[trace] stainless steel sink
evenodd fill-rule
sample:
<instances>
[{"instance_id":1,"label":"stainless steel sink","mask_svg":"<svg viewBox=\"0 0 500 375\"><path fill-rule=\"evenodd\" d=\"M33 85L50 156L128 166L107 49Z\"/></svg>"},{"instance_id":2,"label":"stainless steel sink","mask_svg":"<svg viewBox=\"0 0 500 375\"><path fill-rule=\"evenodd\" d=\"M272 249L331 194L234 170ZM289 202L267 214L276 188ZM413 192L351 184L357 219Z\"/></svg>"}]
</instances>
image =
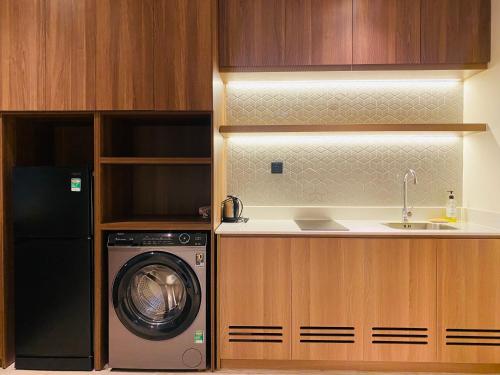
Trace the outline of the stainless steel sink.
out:
<instances>
[{"instance_id":1,"label":"stainless steel sink","mask_svg":"<svg viewBox=\"0 0 500 375\"><path fill-rule=\"evenodd\" d=\"M452 226L447 224L438 223L424 222L393 222L391 223L384 223L383 225L394 229L407 230L457 230L458 228Z\"/></svg>"},{"instance_id":2,"label":"stainless steel sink","mask_svg":"<svg viewBox=\"0 0 500 375\"><path fill-rule=\"evenodd\" d=\"M295 219L296 224L300 227L301 230L306 231L348 231L349 229L345 227L333 220L328 219L312 220L303 220Z\"/></svg>"}]
</instances>

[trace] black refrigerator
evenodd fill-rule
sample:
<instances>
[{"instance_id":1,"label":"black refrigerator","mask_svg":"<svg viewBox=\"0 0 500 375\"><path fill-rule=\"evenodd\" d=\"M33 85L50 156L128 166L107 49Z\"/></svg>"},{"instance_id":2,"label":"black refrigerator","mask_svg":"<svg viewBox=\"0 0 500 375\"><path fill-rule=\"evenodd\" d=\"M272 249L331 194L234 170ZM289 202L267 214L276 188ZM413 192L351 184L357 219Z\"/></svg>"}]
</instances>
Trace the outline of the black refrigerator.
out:
<instances>
[{"instance_id":1,"label":"black refrigerator","mask_svg":"<svg viewBox=\"0 0 500 375\"><path fill-rule=\"evenodd\" d=\"M14 266L15 278L15 368L20 369L63 370L91 370L93 366L92 331L93 240L92 223L92 172L87 168L53 167L15 167L13 173Z\"/></svg>"}]
</instances>

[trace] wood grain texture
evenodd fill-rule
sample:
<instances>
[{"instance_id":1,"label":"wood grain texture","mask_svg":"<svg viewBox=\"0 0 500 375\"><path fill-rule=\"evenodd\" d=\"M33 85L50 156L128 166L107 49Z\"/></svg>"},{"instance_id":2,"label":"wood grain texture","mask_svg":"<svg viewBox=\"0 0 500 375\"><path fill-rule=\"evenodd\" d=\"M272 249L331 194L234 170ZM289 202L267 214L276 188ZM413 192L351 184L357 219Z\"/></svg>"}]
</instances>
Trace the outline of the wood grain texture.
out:
<instances>
[{"instance_id":1,"label":"wood grain texture","mask_svg":"<svg viewBox=\"0 0 500 375\"><path fill-rule=\"evenodd\" d=\"M45 4L46 0L1 0L0 6L0 111L15 110L45 110L45 105Z\"/></svg>"},{"instance_id":2,"label":"wood grain texture","mask_svg":"<svg viewBox=\"0 0 500 375\"><path fill-rule=\"evenodd\" d=\"M207 0L156 0L154 15L154 83L155 110L212 110L212 67L211 2Z\"/></svg>"},{"instance_id":3,"label":"wood grain texture","mask_svg":"<svg viewBox=\"0 0 500 375\"><path fill-rule=\"evenodd\" d=\"M211 165L211 158L188 158L180 157L178 158L174 157L168 158L170 157L101 157L101 164L132 164L145 165L149 164L154 165Z\"/></svg>"},{"instance_id":4,"label":"wood grain texture","mask_svg":"<svg viewBox=\"0 0 500 375\"><path fill-rule=\"evenodd\" d=\"M353 64L418 64L420 60L420 0L353 0Z\"/></svg>"},{"instance_id":5,"label":"wood grain texture","mask_svg":"<svg viewBox=\"0 0 500 375\"><path fill-rule=\"evenodd\" d=\"M500 344L500 340L484 339L447 339L446 335L473 336L500 336L500 240L471 239L467 240L438 240L438 337L439 341L438 350L438 359L443 362L486 363L500 363ZM498 346L446 345L447 342L490 343L498 343ZM446 329L496 330L496 332L447 332Z\"/></svg>"},{"instance_id":6,"label":"wood grain texture","mask_svg":"<svg viewBox=\"0 0 500 375\"><path fill-rule=\"evenodd\" d=\"M285 59L284 64L288 66L297 65L352 65L352 0L287 0L285 10L286 27L285 32Z\"/></svg>"},{"instance_id":7,"label":"wood grain texture","mask_svg":"<svg viewBox=\"0 0 500 375\"><path fill-rule=\"evenodd\" d=\"M13 263L14 260L13 245L12 200L10 198L11 194L12 176L12 168L14 164L15 149L14 134L15 130L12 123L4 116L0 116L0 229L0 359L2 367L6 368L13 363L15 354L14 337L14 286Z\"/></svg>"},{"instance_id":8,"label":"wood grain texture","mask_svg":"<svg viewBox=\"0 0 500 375\"><path fill-rule=\"evenodd\" d=\"M365 251L364 266L365 283L364 296L364 318L365 324L364 335L364 361L391 361L432 362L436 360L436 245L434 240L424 239L366 239L362 245ZM391 334L414 335L422 334L429 337L423 338L410 338L372 337L372 334ZM429 344L375 344L375 341L427 341ZM382 330L375 332L372 328L426 328L424 332L403 330L399 331Z\"/></svg>"},{"instance_id":9,"label":"wood grain texture","mask_svg":"<svg viewBox=\"0 0 500 375\"><path fill-rule=\"evenodd\" d=\"M459 363L455 364L449 363L426 363L404 362L381 362L359 361L339 361L317 360L222 360L220 368L227 371L237 369L245 374L250 373L247 369L263 369L266 374L282 374L285 369L287 374L308 374L312 371L322 370L328 373L337 370L349 373L356 371L375 371L382 374L389 373L394 373L394 375L401 375L411 373L430 373L434 374L441 373L470 373L474 374L483 373L496 374L500 373L500 364L469 364ZM231 374L236 371L230 371ZM257 371L251 371L252 374Z\"/></svg>"},{"instance_id":10,"label":"wood grain texture","mask_svg":"<svg viewBox=\"0 0 500 375\"><path fill-rule=\"evenodd\" d=\"M46 110L93 110L95 106L95 65L96 41L95 36L96 0L48 0L46 4L46 67L45 88Z\"/></svg>"},{"instance_id":11,"label":"wood grain texture","mask_svg":"<svg viewBox=\"0 0 500 375\"><path fill-rule=\"evenodd\" d=\"M154 0L97 0L97 11L96 92L96 108L102 110L145 110L154 108L154 48L153 33L154 29L153 6Z\"/></svg>"},{"instance_id":12,"label":"wood grain texture","mask_svg":"<svg viewBox=\"0 0 500 375\"><path fill-rule=\"evenodd\" d=\"M421 0L422 4L421 11L421 17L422 21L421 32L422 63L427 64L439 63L448 64L458 63L467 64L486 63L490 61L491 21L491 0Z\"/></svg>"},{"instance_id":13,"label":"wood grain texture","mask_svg":"<svg viewBox=\"0 0 500 375\"><path fill-rule=\"evenodd\" d=\"M323 132L360 132L364 131L373 132L454 132L462 133L475 132L485 132L488 128L487 124L456 123L454 124L347 124L325 125L316 125L312 124L308 125L228 125L220 126L220 131L223 135L227 135L235 133L300 133L304 132L308 133Z\"/></svg>"},{"instance_id":14,"label":"wood grain texture","mask_svg":"<svg viewBox=\"0 0 500 375\"><path fill-rule=\"evenodd\" d=\"M242 238L222 237L220 241L219 278L218 298L219 302L219 355L221 359L291 359L290 337L291 291L290 239L280 238ZM256 328L248 331L271 333L281 332L282 336L267 336L263 335L243 336L229 336L230 326L271 327L281 327L283 330ZM230 342L229 339L241 339L252 340L275 340L283 342ZM233 331L246 331L243 329L234 329Z\"/></svg>"},{"instance_id":15,"label":"wood grain texture","mask_svg":"<svg viewBox=\"0 0 500 375\"><path fill-rule=\"evenodd\" d=\"M292 243L292 359L297 360L362 360L363 356L363 274L364 240L358 240L323 238L293 238ZM301 329L301 327L350 327L354 329L323 329L319 330ZM340 342L304 342L300 340L328 340ZM340 343L351 339L354 343ZM301 336L302 332L311 336ZM334 336L326 336L333 332Z\"/></svg>"},{"instance_id":16,"label":"wood grain texture","mask_svg":"<svg viewBox=\"0 0 500 375\"><path fill-rule=\"evenodd\" d=\"M283 66L285 53L285 0L220 0L220 19L219 23L220 29L220 66Z\"/></svg>"},{"instance_id":17,"label":"wood grain texture","mask_svg":"<svg viewBox=\"0 0 500 375\"><path fill-rule=\"evenodd\" d=\"M94 116L94 193L93 197L94 201L94 271L94 328L93 332L94 358L94 366L96 370L102 370L105 366L108 360L108 322L107 305L108 301L107 290L107 276L105 251L103 247L103 233L100 227L102 220L103 209L102 192L103 185L102 176L102 167L100 162L100 158L102 145L102 115L97 112Z\"/></svg>"}]
</instances>

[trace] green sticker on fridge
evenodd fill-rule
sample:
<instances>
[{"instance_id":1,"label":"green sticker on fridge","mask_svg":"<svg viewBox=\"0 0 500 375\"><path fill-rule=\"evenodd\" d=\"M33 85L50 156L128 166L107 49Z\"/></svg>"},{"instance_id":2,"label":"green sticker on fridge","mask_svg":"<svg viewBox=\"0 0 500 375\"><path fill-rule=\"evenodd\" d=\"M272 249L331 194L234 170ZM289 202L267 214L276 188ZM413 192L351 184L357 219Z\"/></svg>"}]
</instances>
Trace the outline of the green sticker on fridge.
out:
<instances>
[{"instance_id":1,"label":"green sticker on fridge","mask_svg":"<svg viewBox=\"0 0 500 375\"><path fill-rule=\"evenodd\" d=\"M203 344L204 342L204 331L200 330L196 331L195 330L194 337L194 343L197 344Z\"/></svg>"},{"instance_id":2,"label":"green sticker on fridge","mask_svg":"<svg viewBox=\"0 0 500 375\"><path fill-rule=\"evenodd\" d=\"M71 178L71 191L74 192L81 192L81 178Z\"/></svg>"}]
</instances>

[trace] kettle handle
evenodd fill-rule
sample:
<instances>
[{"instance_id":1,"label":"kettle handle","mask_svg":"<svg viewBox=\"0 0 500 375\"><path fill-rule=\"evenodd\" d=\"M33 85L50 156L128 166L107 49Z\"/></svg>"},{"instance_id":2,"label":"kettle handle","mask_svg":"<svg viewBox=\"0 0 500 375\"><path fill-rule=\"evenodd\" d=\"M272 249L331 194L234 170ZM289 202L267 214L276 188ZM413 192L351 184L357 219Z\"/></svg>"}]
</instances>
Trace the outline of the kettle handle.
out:
<instances>
[{"instance_id":1,"label":"kettle handle","mask_svg":"<svg viewBox=\"0 0 500 375\"><path fill-rule=\"evenodd\" d=\"M238 220L242 216L244 207L242 201L237 197L233 197L239 202L240 208L240 210L237 216Z\"/></svg>"}]
</instances>

